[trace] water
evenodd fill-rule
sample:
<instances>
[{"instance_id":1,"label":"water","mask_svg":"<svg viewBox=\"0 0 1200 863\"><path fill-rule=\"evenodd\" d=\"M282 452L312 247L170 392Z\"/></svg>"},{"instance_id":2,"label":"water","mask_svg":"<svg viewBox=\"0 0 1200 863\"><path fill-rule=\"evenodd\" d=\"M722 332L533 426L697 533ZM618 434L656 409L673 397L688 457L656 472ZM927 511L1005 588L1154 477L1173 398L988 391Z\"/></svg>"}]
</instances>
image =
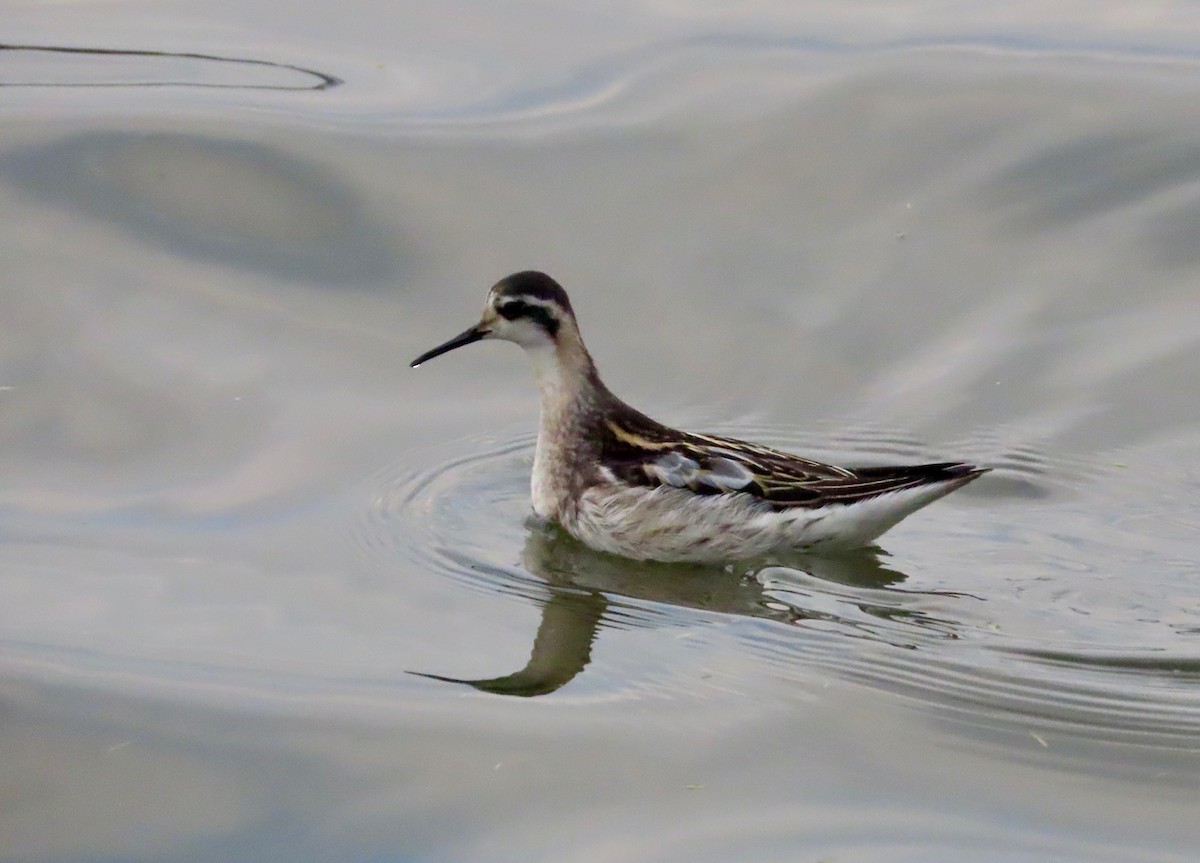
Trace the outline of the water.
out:
<instances>
[{"instance_id":1,"label":"water","mask_svg":"<svg viewBox=\"0 0 1200 863\"><path fill-rule=\"evenodd\" d=\"M1190 10L1164 6L1161 17L1027 10L1024 18L906 4L853 12L766 4L734 10L634 7L614 16L567 7L400 9L362 2L328 15L314 8L16 6L1 59L0 244L6 265L0 358L0 753L0 860L814 860L1192 861L1200 844L1200 510L1196 214L1200 159L1192 122L1200 86ZM613 390L662 419L844 461L962 458L996 467L986 478L911 518L863 554L721 568L635 564L596 554L526 518L536 400L523 357L509 345L479 344L410 372L408 360L474 322L491 282L524 267L544 268L568 286L592 351Z\"/></svg>"}]
</instances>

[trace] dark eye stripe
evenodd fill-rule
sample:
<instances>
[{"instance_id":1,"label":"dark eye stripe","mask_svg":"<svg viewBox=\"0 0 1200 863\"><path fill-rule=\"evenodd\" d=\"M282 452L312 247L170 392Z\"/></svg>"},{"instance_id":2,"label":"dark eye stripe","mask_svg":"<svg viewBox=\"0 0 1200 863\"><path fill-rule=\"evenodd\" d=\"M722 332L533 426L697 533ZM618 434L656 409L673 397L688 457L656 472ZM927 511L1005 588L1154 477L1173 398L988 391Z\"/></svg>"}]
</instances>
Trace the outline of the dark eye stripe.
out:
<instances>
[{"instance_id":1,"label":"dark eye stripe","mask_svg":"<svg viewBox=\"0 0 1200 863\"><path fill-rule=\"evenodd\" d=\"M519 317L529 314L532 308L530 305L521 301L511 301L498 307L497 310L501 316L508 320L513 320Z\"/></svg>"},{"instance_id":2,"label":"dark eye stripe","mask_svg":"<svg viewBox=\"0 0 1200 863\"><path fill-rule=\"evenodd\" d=\"M556 336L559 326L559 321L544 307L527 303L519 300L513 300L497 307L497 312L507 320L514 320L520 317L527 318L542 328L552 337Z\"/></svg>"}]
</instances>

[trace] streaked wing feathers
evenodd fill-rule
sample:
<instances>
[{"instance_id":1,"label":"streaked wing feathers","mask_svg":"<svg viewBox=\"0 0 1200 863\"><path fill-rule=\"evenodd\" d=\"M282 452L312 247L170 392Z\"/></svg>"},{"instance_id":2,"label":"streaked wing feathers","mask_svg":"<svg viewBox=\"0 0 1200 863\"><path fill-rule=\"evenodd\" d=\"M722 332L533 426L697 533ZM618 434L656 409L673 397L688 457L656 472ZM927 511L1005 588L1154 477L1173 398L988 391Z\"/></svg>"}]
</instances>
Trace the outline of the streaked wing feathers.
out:
<instances>
[{"instance_id":1,"label":"streaked wing feathers","mask_svg":"<svg viewBox=\"0 0 1200 863\"><path fill-rule=\"evenodd\" d=\"M977 475L977 468L952 462L896 467L840 468L738 440L682 433L674 440L657 439L647 446L639 446L632 433L618 435L606 445L601 459L616 479L631 485L681 487L702 495L742 493L754 496L773 509L817 506L835 503L850 503L910 488Z\"/></svg>"}]
</instances>

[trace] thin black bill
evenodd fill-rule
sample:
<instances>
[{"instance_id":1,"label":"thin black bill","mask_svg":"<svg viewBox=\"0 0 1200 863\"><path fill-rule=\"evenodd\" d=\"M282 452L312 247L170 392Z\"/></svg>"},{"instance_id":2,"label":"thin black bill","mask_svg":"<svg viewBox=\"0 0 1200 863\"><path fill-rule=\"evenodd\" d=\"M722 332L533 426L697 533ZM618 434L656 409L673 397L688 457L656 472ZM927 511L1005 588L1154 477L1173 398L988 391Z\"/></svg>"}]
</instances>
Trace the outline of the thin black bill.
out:
<instances>
[{"instance_id":1,"label":"thin black bill","mask_svg":"<svg viewBox=\"0 0 1200 863\"><path fill-rule=\"evenodd\" d=\"M482 339L487 333L476 325L444 343L424 353L411 362L410 367L414 368L431 359L455 349Z\"/></svg>"}]
</instances>

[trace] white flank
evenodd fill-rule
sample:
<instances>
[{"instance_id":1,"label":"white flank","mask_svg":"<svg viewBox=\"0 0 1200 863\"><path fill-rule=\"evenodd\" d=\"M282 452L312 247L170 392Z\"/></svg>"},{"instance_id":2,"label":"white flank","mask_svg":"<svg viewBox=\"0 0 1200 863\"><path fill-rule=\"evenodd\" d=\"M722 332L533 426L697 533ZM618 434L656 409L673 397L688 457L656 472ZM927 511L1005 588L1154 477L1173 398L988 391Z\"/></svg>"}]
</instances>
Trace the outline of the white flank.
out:
<instances>
[{"instance_id":1,"label":"white flank","mask_svg":"<svg viewBox=\"0 0 1200 863\"><path fill-rule=\"evenodd\" d=\"M968 479L959 478L908 489L849 504L830 504L814 509L768 510L752 497L740 494L702 495L671 487L643 488L597 486L584 491L573 510L563 514L562 523L569 533L593 548L636 559L703 562L756 557L769 554L815 548L855 547L870 542L908 515L961 486Z\"/></svg>"}]
</instances>

